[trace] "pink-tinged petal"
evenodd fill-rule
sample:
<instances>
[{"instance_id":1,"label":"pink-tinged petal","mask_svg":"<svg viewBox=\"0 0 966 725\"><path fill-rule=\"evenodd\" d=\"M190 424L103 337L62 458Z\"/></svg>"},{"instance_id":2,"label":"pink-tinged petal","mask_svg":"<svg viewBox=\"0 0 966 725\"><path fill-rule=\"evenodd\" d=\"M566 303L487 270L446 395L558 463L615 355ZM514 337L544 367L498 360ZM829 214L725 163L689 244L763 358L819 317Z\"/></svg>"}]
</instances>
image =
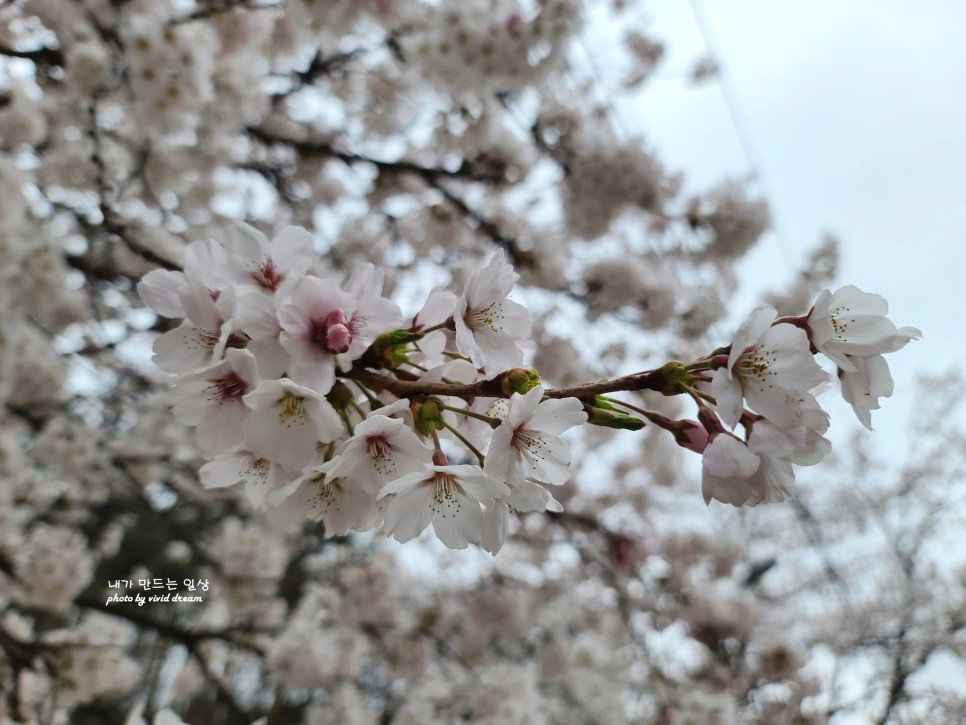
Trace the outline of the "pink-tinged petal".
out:
<instances>
[{"instance_id":1,"label":"pink-tinged petal","mask_svg":"<svg viewBox=\"0 0 966 725\"><path fill-rule=\"evenodd\" d=\"M263 381L256 390L244 396L244 402L254 410L244 425L244 439L247 447L259 455L278 463L290 471L301 470L316 458L318 443L331 441L338 417L323 396L290 380Z\"/></svg>"},{"instance_id":2,"label":"pink-tinged petal","mask_svg":"<svg viewBox=\"0 0 966 725\"><path fill-rule=\"evenodd\" d=\"M756 343L777 317L777 311L769 305L762 305L755 309L744 323L739 328L734 338L728 364L729 369L734 367L740 355L750 346Z\"/></svg>"},{"instance_id":3,"label":"pink-tinged petal","mask_svg":"<svg viewBox=\"0 0 966 725\"><path fill-rule=\"evenodd\" d=\"M736 426L740 418L743 408L743 400L742 389L739 381L731 376L730 371L722 368L715 371L711 385L711 392L716 402L715 406L723 422L731 428Z\"/></svg>"},{"instance_id":4,"label":"pink-tinged petal","mask_svg":"<svg viewBox=\"0 0 966 725\"><path fill-rule=\"evenodd\" d=\"M196 327L187 322L175 329L167 332L157 338L153 345L153 360L158 367L168 372L183 373L206 367L211 364L212 354L218 339L209 332Z\"/></svg>"},{"instance_id":5,"label":"pink-tinged petal","mask_svg":"<svg viewBox=\"0 0 966 725\"><path fill-rule=\"evenodd\" d=\"M249 412L248 408L239 400L233 401L229 400L218 404L208 406L197 430L197 440L202 449L209 454L221 453L240 443L242 436L242 427Z\"/></svg>"},{"instance_id":6,"label":"pink-tinged petal","mask_svg":"<svg viewBox=\"0 0 966 725\"><path fill-rule=\"evenodd\" d=\"M807 318L808 335L811 342L820 350L832 336L833 330L829 318L829 309L832 297L830 290L826 289L820 293Z\"/></svg>"},{"instance_id":7,"label":"pink-tinged petal","mask_svg":"<svg viewBox=\"0 0 966 725\"><path fill-rule=\"evenodd\" d=\"M480 543L483 549L495 555L500 551L508 536L510 513L507 505L503 502L498 501L485 512L483 520L481 539Z\"/></svg>"},{"instance_id":8,"label":"pink-tinged petal","mask_svg":"<svg viewBox=\"0 0 966 725\"><path fill-rule=\"evenodd\" d=\"M799 404L800 394L779 388L769 389L763 389L749 386L744 389L745 397L750 408L776 423L788 426L801 424L804 416Z\"/></svg>"},{"instance_id":9,"label":"pink-tinged petal","mask_svg":"<svg viewBox=\"0 0 966 725\"><path fill-rule=\"evenodd\" d=\"M267 379L273 379L282 377L290 365L290 360L287 352L277 340L266 340L262 341L251 341L246 347L256 359L260 377Z\"/></svg>"},{"instance_id":10,"label":"pink-tinged petal","mask_svg":"<svg viewBox=\"0 0 966 725\"><path fill-rule=\"evenodd\" d=\"M385 515L384 528L386 535L391 537L402 543L409 541L417 537L431 523L432 517L433 486L425 485L412 490L403 495L401 494L389 500L385 508Z\"/></svg>"},{"instance_id":11,"label":"pink-tinged petal","mask_svg":"<svg viewBox=\"0 0 966 725\"><path fill-rule=\"evenodd\" d=\"M186 275L180 272L164 270L155 270L145 275L137 286L137 290L142 300L157 313L162 316L170 318L180 318L186 316L181 300L182 294L189 290L189 281Z\"/></svg>"},{"instance_id":12,"label":"pink-tinged petal","mask_svg":"<svg viewBox=\"0 0 966 725\"><path fill-rule=\"evenodd\" d=\"M788 457L792 464L802 466L808 466L815 465L825 459L831 451L831 442L814 431L808 431L806 435L806 441L804 447L798 449L792 452Z\"/></svg>"},{"instance_id":13,"label":"pink-tinged petal","mask_svg":"<svg viewBox=\"0 0 966 725\"><path fill-rule=\"evenodd\" d=\"M850 358L857 368L855 373L840 373L843 398L851 405L858 418L867 429L873 430L871 423L871 410L880 409L879 397L890 397L894 389L894 383L886 360L881 354Z\"/></svg>"},{"instance_id":14,"label":"pink-tinged petal","mask_svg":"<svg viewBox=\"0 0 966 725\"><path fill-rule=\"evenodd\" d=\"M453 501L442 504L432 518L432 522L435 534L443 544L450 548L457 549L462 549L467 547L469 543L478 543L481 537L483 522L483 512L479 502L470 497L456 493Z\"/></svg>"},{"instance_id":15,"label":"pink-tinged petal","mask_svg":"<svg viewBox=\"0 0 966 725\"><path fill-rule=\"evenodd\" d=\"M540 405L544 390L539 384L524 394L514 393L510 399L507 413L503 424L512 430L528 423L536 414Z\"/></svg>"},{"instance_id":16,"label":"pink-tinged petal","mask_svg":"<svg viewBox=\"0 0 966 725\"><path fill-rule=\"evenodd\" d=\"M486 330L477 332L475 336L476 347L481 366L489 370L505 370L522 366L523 360L523 353L516 345L513 339L501 333L496 333ZM478 362L474 358L474 363Z\"/></svg>"},{"instance_id":17,"label":"pink-tinged petal","mask_svg":"<svg viewBox=\"0 0 966 725\"><path fill-rule=\"evenodd\" d=\"M220 244L212 240L194 242L186 247L184 257L184 271L190 277L197 278L207 289L215 291L225 289L229 283L227 270L229 266L227 253Z\"/></svg>"},{"instance_id":18,"label":"pink-tinged petal","mask_svg":"<svg viewBox=\"0 0 966 725\"><path fill-rule=\"evenodd\" d=\"M270 244L270 255L284 278L289 278L303 275L312 264L314 241L313 235L303 228L293 226L283 228L275 237Z\"/></svg>"},{"instance_id":19,"label":"pink-tinged petal","mask_svg":"<svg viewBox=\"0 0 966 725\"><path fill-rule=\"evenodd\" d=\"M910 326L906 326L898 329L896 337L887 352L895 352L905 347L908 342L912 340L918 340L922 338L922 332L918 329Z\"/></svg>"},{"instance_id":20,"label":"pink-tinged petal","mask_svg":"<svg viewBox=\"0 0 966 725\"><path fill-rule=\"evenodd\" d=\"M463 295L471 309L479 309L486 306L492 301L505 298L518 280L519 276L505 260L505 254L502 249L498 249L489 262L486 267L470 276Z\"/></svg>"},{"instance_id":21,"label":"pink-tinged petal","mask_svg":"<svg viewBox=\"0 0 966 725\"><path fill-rule=\"evenodd\" d=\"M259 263L269 255L269 245L267 237L256 228L242 222L236 222L233 226L226 228L224 235L224 242L227 252L239 267L245 268L253 263Z\"/></svg>"},{"instance_id":22,"label":"pink-tinged petal","mask_svg":"<svg viewBox=\"0 0 966 725\"><path fill-rule=\"evenodd\" d=\"M265 459L253 457L250 473L246 480L245 493L248 500L254 508L263 509L268 505L270 495L284 492L290 485L289 478L282 467ZM276 496L277 500L282 500L280 496Z\"/></svg>"},{"instance_id":23,"label":"pink-tinged petal","mask_svg":"<svg viewBox=\"0 0 966 725\"><path fill-rule=\"evenodd\" d=\"M204 465L199 472L200 481L205 488L222 488L231 486L245 479L245 472L252 458L252 454L247 451L236 450L216 457Z\"/></svg>"},{"instance_id":24,"label":"pink-tinged petal","mask_svg":"<svg viewBox=\"0 0 966 725\"><path fill-rule=\"evenodd\" d=\"M539 484L531 481L524 481L514 485L511 495L505 500L512 509L519 512L537 512L549 510L558 511L563 509L546 488Z\"/></svg>"},{"instance_id":25,"label":"pink-tinged petal","mask_svg":"<svg viewBox=\"0 0 966 725\"><path fill-rule=\"evenodd\" d=\"M224 323L225 318L212 297L207 287L197 280L189 278L189 287L181 294L181 302L188 320L198 327L211 331L219 330Z\"/></svg>"},{"instance_id":26,"label":"pink-tinged petal","mask_svg":"<svg viewBox=\"0 0 966 725\"><path fill-rule=\"evenodd\" d=\"M763 496L757 503L777 503L785 500L794 484L794 473L791 461L784 458L769 458L763 458L759 475L763 476L765 486Z\"/></svg>"},{"instance_id":27,"label":"pink-tinged petal","mask_svg":"<svg viewBox=\"0 0 966 725\"><path fill-rule=\"evenodd\" d=\"M402 324L402 316L400 310L391 300L381 298L358 300L356 311L351 316L348 326L352 334L352 343L347 352L350 359L356 359L363 353L377 336L400 328Z\"/></svg>"},{"instance_id":28,"label":"pink-tinged petal","mask_svg":"<svg viewBox=\"0 0 966 725\"><path fill-rule=\"evenodd\" d=\"M559 435L575 426L583 424L587 421L587 416L580 401L574 398L567 398L563 399L549 399L540 403L527 425L550 435Z\"/></svg>"},{"instance_id":29,"label":"pink-tinged petal","mask_svg":"<svg viewBox=\"0 0 966 725\"><path fill-rule=\"evenodd\" d=\"M477 466L460 466L459 468L469 469L459 476L459 482L463 489L477 501L487 505L494 500L511 495L511 489L503 482L483 472ZM458 468L456 467L439 467L442 468Z\"/></svg>"},{"instance_id":30,"label":"pink-tinged petal","mask_svg":"<svg viewBox=\"0 0 966 725\"><path fill-rule=\"evenodd\" d=\"M335 475L326 465L316 467L298 480L299 488L290 498L292 507L297 507L303 517L324 523L326 536L343 536L351 530L364 531L372 529L381 522L381 513L377 508L374 494L354 481Z\"/></svg>"},{"instance_id":31,"label":"pink-tinged petal","mask_svg":"<svg viewBox=\"0 0 966 725\"><path fill-rule=\"evenodd\" d=\"M569 447L562 439L552 436L540 436L531 447L523 451L524 456L529 458L531 466L531 476L535 479L553 485L561 485L567 482L571 475L570 469L571 455Z\"/></svg>"},{"instance_id":32,"label":"pink-tinged petal","mask_svg":"<svg viewBox=\"0 0 966 725\"><path fill-rule=\"evenodd\" d=\"M444 322L453 315L458 298L454 293L441 287L435 287L429 294L426 302L421 311L414 317L411 329L417 331L433 327Z\"/></svg>"},{"instance_id":33,"label":"pink-tinged petal","mask_svg":"<svg viewBox=\"0 0 966 725\"><path fill-rule=\"evenodd\" d=\"M845 285L833 294L829 305L833 315L836 308L844 307L859 315L878 316L885 316L888 312L888 304L884 297L876 294L866 293L853 285Z\"/></svg>"},{"instance_id":34,"label":"pink-tinged petal","mask_svg":"<svg viewBox=\"0 0 966 725\"><path fill-rule=\"evenodd\" d=\"M428 481L435 474L435 469L430 468L422 471L418 471L402 476L398 479L387 484L381 488L376 499L382 499L387 496L394 494L406 494L420 487L423 483Z\"/></svg>"},{"instance_id":35,"label":"pink-tinged petal","mask_svg":"<svg viewBox=\"0 0 966 725\"><path fill-rule=\"evenodd\" d=\"M384 283L385 274L384 270L376 268L373 264L367 262L355 267L350 277L344 285L346 291L358 300L381 297Z\"/></svg>"},{"instance_id":36,"label":"pink-tinged petal","mask_svg":"<svg viewBox=\"0 0 966 725\"><path fill-rule=\"evenodd\" d=\"M718 434L709 444L703 456L703 468L715 477L731 479L736 478L748 478L755 472L760 464L760 459L748 449L746 445L731 435L725 434Z\"/></svg>"},{"instance_id":37,"label":"pink-tinged petal","mask_svg":"<svg viewBox=\"0 0 966 725\"><path fill-rule=\"evenodd\" d=\"M837 366L836 367L846 372L856 372L856 368L847 354L830 350L827 347L820 351Z\"/></svg>"},{"instance_id":38,"label":"pink-tinged petal","mask_svg":"<svg viewBox=\"0 0 966 725\"><path fill-rule=\"evenodd\" d=\"M251 292L238 296L235 316L239 329L247 334L254 340L277 340L282 328L278 319L276 307L272 297L259 292Z\"/></svg>"},{"instance_id":39,"label":"pink-tinged petal","mask_svg":"<svg viewBox=\"0 0 966 725\"><path fill-rule=\"evenodd\" d=\"M531 332L532 322L529 311L525 306L511 300L507 299L499 303L495 308L499 315L500 320L499 327L500 332L514 338L519 339L529 337Z\"/></svg>"},{"instance_id":40,"label":"pink-tinged petal","mask_svg":"<svg viewBox=\"0 0 966 725\"><path fill-rule=\"evenodd\" d=\"M756 422L747 445L748 449L760 456L779 457L788 455L794 450L804 445L806 432L804 426L781 427L766 419Z\"/></svg>"},{"instance_id":41,"label":"pink-tinged petal","mask_svg":"<svg viewBox=\"0 0 966 725\"><path fill-rule=\"evenodd\" d=\"M280 340L284 349L288 355L289 361L288 372L291 378L300 384L307 386L322 394L328 393L334 385L336 376L336 363L332 355L314 345L310 345L299 341L293 341L283 333Z\"/></svg>"},{"instance_id":42,"label":"pink-tinged petal","mask_svg":"<svg viewBox=\"0 0 966 725\"><path fill-rule=\"evenodd\" d=\"M893 322L886 317L861 315L856 313L849 313L836 320L832 336L825 344L825 348L853 354L876 354L887 350L891 342L897 336L897 330Z\"/></svg>"},{"instance_id":43,"label":"pink-tinged petal","mask_svg":"<svg viewBox=\"0 0 966 725\"><path fill-rule=\"evenodd\" d=\"M486 456L484 466L487 473L497 479L505 481L510 480L521 480L526 477L524 471L518 471L519 464L516 456L509 454L513 433L513 428L505 423L494 429L490 443L490 452Z\"/></svg>"},{"instance_id":44,"label":"pink-tinged petal","mask_svg":"<svg viewBox=\"0 0 966 725\"><path fill-rule=\"evenodd\" d=\"M210 402L204 392L211 384L206 380L189 379L174 386L170 392L173 416L180 425L194 426L200 423Z\"/></svg>"},{"instance_id":45,"label":"pink-tinged petal","mask_svg":"<svg viewBox=\"0 0 966 725\"><path fill-rule=\"evenodd\" d=\"M774 358L774 362L769 368L782 386L798 389L811 389L816 383L816 376L822 372L810 351L808 339L804 330L789 324L779 324L767 329L761 337L758 348L766 351Z\"/></svg>"}]
</instances>

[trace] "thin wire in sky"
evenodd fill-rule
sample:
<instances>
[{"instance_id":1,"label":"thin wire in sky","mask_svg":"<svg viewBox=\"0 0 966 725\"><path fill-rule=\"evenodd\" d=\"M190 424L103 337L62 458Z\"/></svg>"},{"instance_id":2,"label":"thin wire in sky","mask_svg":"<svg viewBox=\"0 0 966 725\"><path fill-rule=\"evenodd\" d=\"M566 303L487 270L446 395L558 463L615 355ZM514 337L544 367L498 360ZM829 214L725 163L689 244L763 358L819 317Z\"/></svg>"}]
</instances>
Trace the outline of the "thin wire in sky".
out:
<instances>
[{"instance_id":1,"label":"thin wire in sky","mask_svg":"<svg viewBox=\"0 0 966 725\"><path fill-rule=\"evenodd\" d=\"M723 55L717 43L710 19L706 11L703 0L690 0L691 10L708 55L718 67L717 79L723 100L738 141L754 176L773 213L773 229L780 253L785 261L790 267L794 267L790 250L781 232L776 203L776 197L769 188L760 155L741 103L740 97L730 78Z\"/></svg>"}]
</instances>

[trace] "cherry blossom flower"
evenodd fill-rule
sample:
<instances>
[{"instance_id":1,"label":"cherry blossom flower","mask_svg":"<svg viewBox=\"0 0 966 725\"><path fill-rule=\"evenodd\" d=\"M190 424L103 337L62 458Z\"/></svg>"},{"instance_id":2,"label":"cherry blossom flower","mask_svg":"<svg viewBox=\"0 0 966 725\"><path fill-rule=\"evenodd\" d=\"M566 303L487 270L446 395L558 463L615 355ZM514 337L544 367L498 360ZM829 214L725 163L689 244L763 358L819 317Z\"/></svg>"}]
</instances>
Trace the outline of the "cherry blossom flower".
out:
<instances>
[{"instance_id":1,"label":"cherry blossom flower","mask_svg":"<svg viewBox=\"0 0 966 725\"><path fill-rule=\"evenodd\" d=\"M334 280L305 277L294 287L291 304L280 307L278 315L282 330L279 340L291 357L289 374L293 379L322 393L328 392L334 383L336 366L346 370L351 369L351 361L362 353L376 336L400 324L401 317L397 307L388 300L368 294L360 299L345 291ZM363 289L372 291L372 285L362 285Z\"/></svg>"},{"instance_id":2,"label":"cherry blossom flower","mask_svg":"<svg viewBox=\"0 0 966 725\"><path fill-rule=\"evenodd\" d=\"M454 293L442 287L436 287L431 290L423 307L413 318L410 330L416 332L442 324L453 314L458 298Z\"/></svg>"},{"instance_id":3,"label":"cherry blossom flower","mask_svg":"<svg viewBox=\"0 0 966 725\"><path fill-rule=\"evenodd\" d=\"M276 299L262 293L250 292L239 296L236 305L236 314L235 319L240 331L244 333L251 339L246 347L255 357L262 377L272 379L280 377L286 372L290 363L288 354L279 339L282 329L277 316Z\"/></svg>"},{"instance_id":4,"label":"cherry blossom flower","mask_svg":"<svg viewBox=\"0 0 966 725\"><path fill-rule=\"evenodd\" d=\"M204 488L224 488L243 482L247 498L254 507L261 508L265 505L268 493L281 489L291 483L283 467L244 448L236 448L212 459L200 469L199 476Z\"/></svg>"},{"instance_id":5,"label":"cherry blossom flower","mask_svg":"<svg viewBox=\"0 0 966 725\"><path fill-rule=\"evenodd\" d=\"M235 324L233 318L234 292L230 289L214 296L199 280L189 279L188 287L181 292L181 302L187 318L182 325L161 335L154 342L154 363L164 370L175 373L183 373L206 367L220 360L225 348L243 347L248 341L235 332Z\"/></svg>"},{"instance_id":6,"label":"cherry blossom flower","mask_svg":"<svg viewBox=\"0 0 966 725\"><path fill-rule=\"evenodd\" d=\"M234 446L241 438L242 427L251 411L241 399L258 385L258 375L254 356L245 349L228 349L221 363L182 378L172 389L173 409L175 417L181 424L198 426L198 442L207 453L220 453Z\"/></svg>"},{"instance_id":7,"label":"cherry blossom flower","mask_svg":"<svg viewBox=\"0 0 966 725\"><path fill-rule=\"evenodd\" d=\"M217 293L225 289L229 283L227 272L227 256L224 249L217 242L211 240L194 242L185 249L184 272L165 270L154 270L145 275L137 286L138 293L145 302L160 315L171 318L187 317L186 309L182 300L182 294L190 293L191 281L195 280L206 289L213 298L217 298Z\"/></svg>"},{"instance_id":8,"label":"cherry blossom flower","mask_svg":"<svg viewBox=\"0 0 966 725\"><path fill-rule=\"evenodd\" d=\"M549 491L538 483L526 480L517 483L506 482L511 491L509 496L499 498L485 511L481 541L482 548L494 555L498 553L507 539L511 512L538 512L547 511L560 512L564 510L559 502L555 500Z\"/></svg>"},{"instance_id":9,"label":"cherry blossom flower","mask_svg":"<svg viewBox=\"0 0 966 725\"><path fill-rule=\"evenodd\" d=\"M523 306L506 298L519 276L506 261L502 248L495 254L486 267L470 275L463 293L457 301L454 317L456 329L456 343L460 352L469 357L477 367L504 370L520 366L523 360L522 353L515 341L529 336L531 323L528 310Z\"/></svg>"},{"instance_id":10,"label":"cherry blossom flower","mask_svg":"<svg viewBox=\"0 0 966 725\"><path fill-rule=\"evenodd\" d=\"M511 397L506 417L494 431L486 461L486 472L500 480L518 482L530 478L556 485L565 483L570 477L571 454L568 444L558 436L566 430L587 420L582 404L575 398L541 400L544 387L537 386L524 395L515 394Z\"/></svg>"},{"instance_id":11,"label":"cherry blossom flower","mask_svg":"<svg viewBox=\"0 0 966 725\"><path fill-rule=\"evenodd\" d=\"M289 374L292 379L321 393L327 393L335 382L336 355L347 352L352 342L352 334L348 326L349 318L355 309L355 301L353 297L341 289L336 280L305 277L295 286L292 297L292 304L283 306L277 311L282 330L279 340L291 358Z\"/></svg>"},{"instance_id":12,"label":"cherry blossom flower","mask_svg":"<svg viewBox=\"0 0 966 725\"><path fill-rule=\"evenodd\" d=\"M333 475L348 476L374 482L378 485L390 482L404 475L424 468L431 460L432 452L403 421L375 413L356 426L352 437L341 451L338 461L329 469Z\"/></svg>"},{"instance_id":13,"label":"cherry blossom flower","mask_svg":"<svg viewBox=\"0 0 966 725\"><path fill-rule=\"evenodd\" d=\"M357 477L344 476L336 472L341 463L341 455L329 461L314 467L286 487L275 492L269 497L268 502L277 506L270 515L270 519L292 522L306 518L324 523L326 536L345 536L350 530L367 531L378 526L382 520L382 512L376 504L378 486L372 481Z\"/></svg>"},{"instance_id":14,"label":"cherry blossom flower","mask_svg":"<svg viewBox=\"0 0 966 725\"><path fill-rule=\"evenodd\" d=\"M783 426L765 418L754 422L751 438L755 443L755 452L767 451L774 456L786 456L795 465L814 465L824 459L831 450L831 442L822 436L829 429L829 414L820 407L813 394L805 394L800 403L802 414L800 421L790 425Z\"/></svg>"},{"instance_id":15,"label":"cherry blossom flower","mask_svg":"<svg viewBox=\"0 0 966 725\"><path fill-rule=\"evenodd\" d=\"M757 308L739 329L732 344L727 366L716 370L711 385L711 390L716 400L716 407L723 421L732 428L738 423L743 407L743 397L757 413L779 422L790 422L801 417L799 402L804 394L827 377L811 354L806 334L798 327L788 324L772 325L778 313L770 305Z\"/></svg>"},{"instance_id":16,"label":"cherry blossom flower","mask_svg":"<svg viewBox=\"0 0 966 725\"><path fill-rule=\"evenodd\" d=\"M713 499L736 506L755 506L761 503L779 502L784 500L794 482L794 475L791 462L788 458L771 455L767 445L758 446L753 433L748 445L726 432L715 435L705 450L702 462L702 494L707 505Z\"/></svg>"},{"instance_id":17,"label":"cherry blossom flower","mask_svg":"<svg viewBox=\"0 0 966 725\"><path fill-rule=\"evenodd\" d=\"M456 549L466 548L469 543L479 543L482 534L483 520L483 506L491 506L494 500L511 494L509 488L474 465L440 465L434 464L421 471L410 473L383 487L378 496L380 500L392 495L386 504L384 529L387 535L403 543L415 539L431 522L436 535L446 546Z\"/></svg>"},{"instance_id":18,"label":"cherry blossom flower","mask_svg":"<svg viewBox=\"0 0 966 725\"><path fill-rule=\"evenodd\" d=\"M236 284L255 287L265 292L274 293L287 281L294 280L304 275L312 263L313 237L306 229L292 226L282 229L271 242L258 230L244 223L237 223L225 232L225 246L229 261L231 278Z\"/></svg>"},{"instance_id":19,"label":"cherry blossom flower","mask_svg":"<svg viewBox=\"0 0 966 725\"><path fill-rule=\"evenodd\" d=\"M345 285L345 290L355 299L355 307L348 319L347 326L351 335L351 340L341 364L344 369L350 369L352 360L358 358L378 335L402 327L402 316L400 310L392 301L382 296L385 274L383 270L378 270L369 262L357 267Z\"/></svg>"},{"instance_id":20,"label":"cherry blossom flower","mask_svg":"<svg viewBox=\"0 0 966 725\"><path fill-rule=\"evenodd\" d=\"M415 332L420 332L446 322L453 314L457 301L457 295L439 286L431 290L423 307L413 318L409 330ZM436 330L425 335L416 345L417 351L410 359L427 367L436 367L441 360L443 352L447 343L447 333L442 330Z\"/></svg>"},{"instance_id":21,"label":"cherry blossom flower","mask_svg":"<svg viewBox=\"0 0 966 725\"><path fill-rule=\"evenodd\" d=\"M341 420L332 406L320 393L287 379L263 381L254 391L244 396L243 400L253 411L243 427L245 445L254 453L281 465L289 471L299 471L315 459L318 444L332 442L343 432Z\"/></svg>"},{"instance_id":22,"label":"cherry blossom flower","mask_svg":"<svg viewBox=\"0 0 966 725\"><path fill-rule=\"evenodd\" d=\"M878 295L863 292L853 285L847 285L832 293L826 289L821 292L805 322L810 339L815 348L830 358L839 367L848 372L855 372L847 356L879 354L892 351L892 346L898 332L893 322L887 318L888 304L884 298Z\"/></svg>"},{"instance_id":23,"label":"cherry blossom flower","mask_svg":"<svg viewBox=\"0 0 966 725\"><path fill-rule=\"evenodd\" d=\"M861 423L869 430L873 430L871 423L871 411L880 408L879 397L891 397L894 389L894 383L888 364L882 354L873 355L845 355L845 360L848 364L848 368L839 368L839 374L843 398L851 405ZM885 352L893 352L903 348L911 339L920 339L921 333L917 328L903 327L898 330L889 347Z\"/></svg>"}]
</instances>

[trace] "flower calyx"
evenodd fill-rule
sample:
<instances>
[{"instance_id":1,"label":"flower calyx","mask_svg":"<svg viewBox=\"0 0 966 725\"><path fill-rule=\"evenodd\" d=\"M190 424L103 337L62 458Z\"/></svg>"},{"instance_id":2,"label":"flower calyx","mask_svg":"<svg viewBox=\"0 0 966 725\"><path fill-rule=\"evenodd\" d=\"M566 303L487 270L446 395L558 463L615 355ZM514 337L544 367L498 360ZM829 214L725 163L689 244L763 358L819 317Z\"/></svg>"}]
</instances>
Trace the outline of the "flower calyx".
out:
<instances>
[{"instance_id":1,"label":"flower calyx","mask_svg":"<svg viewBox=\"0 0 966 725\"><path fill-rule=\"evenodd\" d=\"M403 330L395 330L378 336L361 357L358 363L361 367L380 369L393 369L397 368L407 361L409 352L408 346L418 341L424 337L424 332Z\"/></svg>"},{"instance_id":2,"label":"flower calyx","mask_svg":"<svg viewBox=\"0 0 966 725\"><path fill-rule=\"evenodd\" d=\"M600 396L596 396L593 405L585 405L585 411L588 416L588 424L615 429L634 430L639 430L646 425L644 421L628 414L612 405Z\"/></svg>"},{"instance_id":3,"label":"flower calyx","mask_svg":"<svg viewBox=\"0 0 966 725\"><path fill-rule=\"evenodd\" d=\"M662 378L657 389L665 396L672 396L687 392L694 382L693 374L686 364L680 361L671 361L661 366L660 371Z\"/></svg>"},{"instance_id":4,"label":"flower calyx","mask_svg":"<svg viewBox=\"0 0 966 725\"><path fill-rule=\"evenodd\" d=\"M514 368L503 374L500 378L500 389L504 396L510 398L514 393L525 394L540 384L540 378L539 374L536 370L521 368Z\"/></svg>"},{"instance_id":5,"label":"flower calyx","mask_svg":"<svg viewBox=\"0 0 966 725\"><path fill-rule=\"evenodd\" d=\"M410 407L417 432L424 436L430 436L435 432L445 428L445 422L443 418L443 405L439 400L431 397L420 400L412 400Z\"/></svg>"}]
</instances>

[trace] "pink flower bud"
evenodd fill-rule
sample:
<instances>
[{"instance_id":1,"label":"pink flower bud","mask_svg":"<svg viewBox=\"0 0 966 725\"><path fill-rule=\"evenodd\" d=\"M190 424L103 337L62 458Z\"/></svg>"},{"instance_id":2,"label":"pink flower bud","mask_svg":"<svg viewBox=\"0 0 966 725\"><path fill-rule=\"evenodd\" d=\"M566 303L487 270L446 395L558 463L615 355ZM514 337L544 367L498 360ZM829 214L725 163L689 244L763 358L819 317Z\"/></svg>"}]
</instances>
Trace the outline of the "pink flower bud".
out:
<instances>
[{"instance_id":1,"label":"pink flower bud","mask_svg":"<svg viewBox=\"0 0 966 725\"><path fill-rule=\"evenodd\" d=\"M352 336L348 328L343 324L336 324L329 327L326 331L326 349L331 352L337 354L346 352L349 348L352 341Z\"/></svg>"},{"instance_id":2,"label":"pink flower bud","mask_svg":"<svg viewBox=\"0 0 966 725\"><path fill-rule=\"evenodd\" d=\"M347 326L348 322L346 315L343 309L337 308L327 315L324 322L325 327L328 328L337 325Z\"/></svg>"},{"instance_id":3,"label":"pink flower bud","mask_svg":"<svg viewBox=\"0 0 966 725\"><path fill-rule=\"evenodd\" d=\"M673 431L676 442L681 446L697 453L703 453L708 444L709 438L708 431L702 426L695 421L687 420L681 420Z\"/></svg>"}]
</instances>

